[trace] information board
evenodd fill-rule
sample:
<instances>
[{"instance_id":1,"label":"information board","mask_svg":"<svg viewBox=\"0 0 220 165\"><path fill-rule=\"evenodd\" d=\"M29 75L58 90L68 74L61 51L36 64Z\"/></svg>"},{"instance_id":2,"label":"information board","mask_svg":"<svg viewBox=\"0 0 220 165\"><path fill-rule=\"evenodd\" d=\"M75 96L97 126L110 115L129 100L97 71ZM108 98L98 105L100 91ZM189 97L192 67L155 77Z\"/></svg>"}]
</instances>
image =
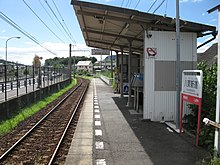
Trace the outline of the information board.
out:
<instances>
[{"instance_id":1,"label":"information board","mask_svg":"<svg viewBox=\"0 0 220 165\"><path fill-rule=\"evenodd\" d=\"M201 98L202 96L202 84L203 74L201 70L184 70L182 74L182 94L185 94Z\"/></svg>"},{"instance_id":2,"label":"information board","mask_svg":"<svg viewBox=\"0 0 220 165\"><path fill-rule=\"evenodd\" d=\"M92 55L110 55L110 50L98 49L92 49Z\"/></svg>"},{"instance_id":3,"label":"information board","mask_svg":"<svg viewBox=\"0 0 220 165\"><path fill-rule=\"evenodd\" d=\"M184 70L182 73L182 87L181 96L180 115L180 133L182 133L182 125L183 107L183 103L184 101L187 102L194 104L198 106L198 119L197 123L196 142L197 147L199 142L200 126L201 117L202 105L202 88L203 76L203 72L200 70Z\"/></svg>"}]
</instances>

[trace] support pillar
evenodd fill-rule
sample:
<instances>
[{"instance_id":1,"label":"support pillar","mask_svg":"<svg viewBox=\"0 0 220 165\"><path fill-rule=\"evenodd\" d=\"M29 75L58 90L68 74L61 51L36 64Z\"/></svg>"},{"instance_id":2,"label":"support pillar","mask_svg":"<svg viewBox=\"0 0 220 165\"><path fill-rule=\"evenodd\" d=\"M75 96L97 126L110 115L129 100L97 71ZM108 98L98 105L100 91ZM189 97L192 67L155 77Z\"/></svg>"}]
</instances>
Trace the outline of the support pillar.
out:
<instances>
[{"instance_id":1,"label":"support pillar","mask_svg":"<svg viewBox=\"0 0 220 165\"><path fill-rule=\"evenodd\" d=\"M123 47L121 47L121 62L120 73L121 71L120 80L120 97L123 98L124 97L123 92Z\"/></svg>"},{"instance_id":2,"label":"support pillar","mask_svg":"<svg viewBox=\"0 0 220 165\"><path fill-rule=\"evenodd\" d=\"M113 64L112 55L112 51L110 52L111 54L111 77L113 81Z\"/></svg>"},{"instance_id":3,"label":"support pillar","mask_svg":"<svg viewBox=\"0 0 220 165\"><path fill-rule=\"evenodd\" d=\"M129 51L128 66L128 82L129 86L128 90L129 88L128 95L129 93L127 104L127 106L131 106L131 63L132 49L131 50L132 46L132 41L129 41Z\"/></svg>"}]
</instances>

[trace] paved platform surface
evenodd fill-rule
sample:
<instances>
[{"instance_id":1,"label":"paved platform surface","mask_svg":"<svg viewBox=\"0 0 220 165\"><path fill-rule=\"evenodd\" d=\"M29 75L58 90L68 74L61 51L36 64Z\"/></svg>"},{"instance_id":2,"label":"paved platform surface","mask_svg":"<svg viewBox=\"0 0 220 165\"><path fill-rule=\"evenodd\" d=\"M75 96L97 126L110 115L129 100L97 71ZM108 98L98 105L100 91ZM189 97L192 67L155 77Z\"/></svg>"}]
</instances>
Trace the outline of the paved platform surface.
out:
<instances>
[{"instance_id":1,"label":"paved platform surface","mask_svg":"<svg viewBox=\"0 0 220 165\"><path fill-rule=\"evenodd\" d=\"M65 165L93 165L93 86L94 86L93 82L91 82L88 90L86 96L79 119L75 133L66 159Z\"/></svg>"},{"instance_id":2,"label":"paved platform surface","mask_svg":"<svg viewBox=\"0 0 220 165\"><path fill-rule=\"evenodd\" d=\"M113 92L112 88L108 86L99 79L94 79L91 83L79 122L76 133L73 139L72 145L69 151L68 157L66 160L66 164L86 165L94 164L93 165L170 165L194 165L205 156L207 152L193 143L186 138L174 132L164 124L155 122L143 122L141 114L132 113L132 107L126 107L127 98L121 98Z\"/></svg>"}]
</instances>

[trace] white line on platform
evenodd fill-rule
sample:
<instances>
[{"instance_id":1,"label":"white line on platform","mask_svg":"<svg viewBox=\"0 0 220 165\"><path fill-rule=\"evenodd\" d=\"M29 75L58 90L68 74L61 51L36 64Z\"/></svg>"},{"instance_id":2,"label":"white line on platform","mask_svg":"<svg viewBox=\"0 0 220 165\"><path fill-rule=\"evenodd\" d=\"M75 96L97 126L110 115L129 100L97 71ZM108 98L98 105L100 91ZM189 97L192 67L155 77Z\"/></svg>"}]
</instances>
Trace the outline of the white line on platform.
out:
<instances>
[{"instance_id":1,"label":"white line on platform","mask_svg":"<svg viewBox=\"0 0 220 165\"><path fill-rule=\"evenodd\" d=\"M96 159L96 165L106 165L106 160L104 159Z\"/></svg>"},{"instance_id":2,"label":"white line on platform","mask_svg":"<svg viewBox=\"0 0 220 165\"><path fill-rule=\"evenodd\" d=\"M100 119L100 115L95 115L95 119Z\"/></svg>"},{"instance_id":3,"label":"white line on platform","mask_svg":"<svg viewBox=\"0 0 220 165\"><path fill-rule=\"evenodd\" d=\"M101 126L101 121L95 121L95 126Z\"/></svg>"},{"instance_id":4,"label":"white line on platform","mask_svg":"<svg viewBox=\"0 0 220 165\"><path fill-rule=\"evenodd\" d=\"M96 108L95 113L99 113L101 112L97 109Z\"/></svg>"},{"instance_id":5,"label":"white line on platform","mask_svg":"<svg viewBox=\"0 0 220 165\"><path fill-rule=\"evenodd\" d=\"M98 129L96 129L95 132L95 136L102 136L102 130Z\"/></svg>"},{"instance_id":6,"label":"white line on platform","mask_svg":"<svg viewBox=\"0 0 220 165\"><path fill-rule=\"evenodd\" d=\"M95 109L99 109L99 106L95 105L94 107Z\"/></svg>"},{"instance_id":7,"label":"white line on platform","mask_svg":"<svg viewBox=\"0 0 220 165\"><path fill-rule=\"evenodd\" d=\"M101 142L97 141L99 142L95 142L95 145L96 149L104 149L104 144L105 143Z\"/></svg>"}]
</instances>

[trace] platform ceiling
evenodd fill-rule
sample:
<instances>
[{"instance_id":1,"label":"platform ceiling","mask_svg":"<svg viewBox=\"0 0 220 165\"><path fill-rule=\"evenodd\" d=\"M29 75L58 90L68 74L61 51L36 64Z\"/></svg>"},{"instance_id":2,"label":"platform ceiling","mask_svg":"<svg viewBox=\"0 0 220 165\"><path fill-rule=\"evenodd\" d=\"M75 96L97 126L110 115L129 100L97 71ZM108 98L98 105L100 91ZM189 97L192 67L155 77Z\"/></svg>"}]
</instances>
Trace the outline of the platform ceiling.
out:
<instances>
[{"instance_id":1,"label":"platform ceiling","mask_svg":"<svg viewBox=\"0 0 220 165\"><path fill-rule=\"evenodd\" d=\"M129 52L129 41L132 41L132 51L139 54L143 53L144 30L165 31L175 31L176 29L175 19L169 17L165 17L153 14L146 13L135 10L105 5L87 2L72 0L71 4L72 4L74 9L87 46L92 47L106 49L111 50L120 51L122 46L125 52ZM180 20L180 32L193 32L197 33L197 36L200 37L207 33L211 33L215 34L216 30L216 27L182 20Z\"/></svg>"}]
</instances>

